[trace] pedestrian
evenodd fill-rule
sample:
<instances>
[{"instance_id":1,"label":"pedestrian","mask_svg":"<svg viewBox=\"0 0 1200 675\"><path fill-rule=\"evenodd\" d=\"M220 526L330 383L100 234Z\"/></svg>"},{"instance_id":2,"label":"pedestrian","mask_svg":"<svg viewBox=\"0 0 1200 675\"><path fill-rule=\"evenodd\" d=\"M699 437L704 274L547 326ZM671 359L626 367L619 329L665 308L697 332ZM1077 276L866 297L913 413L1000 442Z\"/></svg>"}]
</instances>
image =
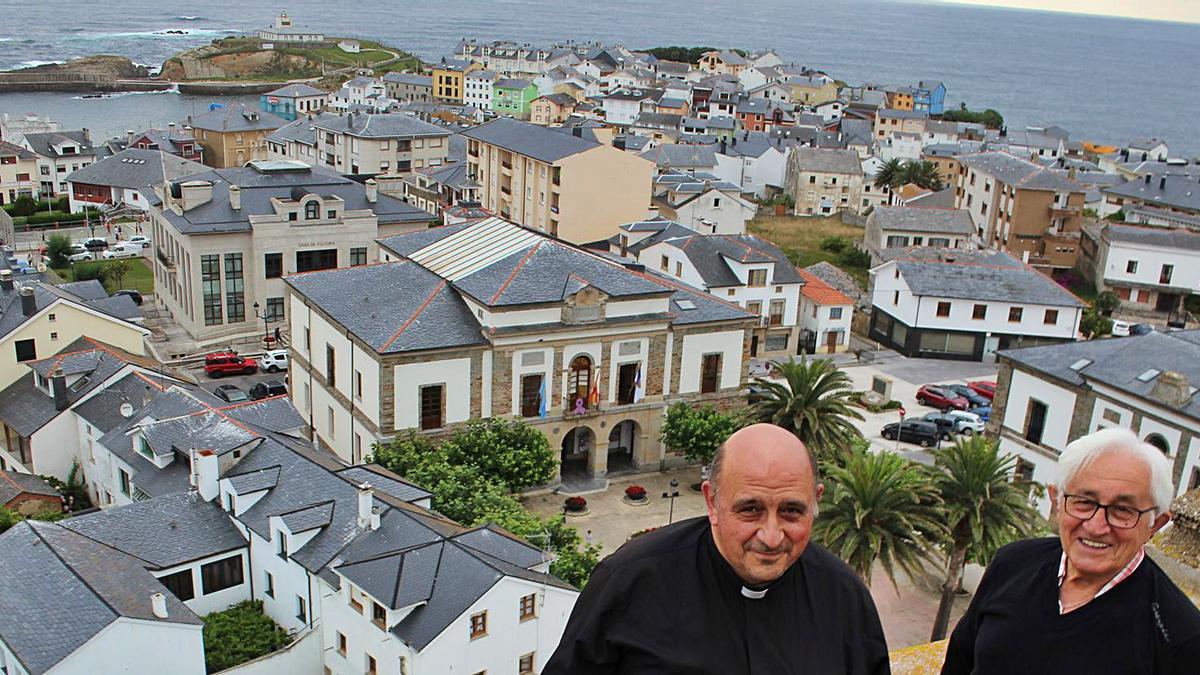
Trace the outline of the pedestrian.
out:
<instances>
[{"instance_id":1,"label":"pedestrian","mask_svg":"<svg viewBox=\"0 0 1200 675\"><path fill-rule=\"evenodd\" d=\"M1047 486L1059 536L1017 542L1001 548L990 563L967 610L952 633L942 675L1030 673L1122 673L1173 674L1196 673L1200 658L1200 611L1145 551L1145 545L1172 517L1168 509L1174 494L1172 463L1164 454L1125 428L1107 428L1069 443L1058 459L1059 481Z\"/></svg>"},{"instance_id":2,"label":"pedestrian","mask_svg":"<svg viewBox=\"0 0 1200 675\"><path fill-rule=\"evenodd\" d=\"M823 488L814 454L789 431L770 424L754 424L733 434L718 450L712 462L710 479L701 484L709 515L665 526L631 541L596 566L570 617L559 645L543 670L544 675L636 673L883 675L890 671L887 647L877 611L866 586L843 561L809 540Z\"/></svg>"},{"instance_id":3,"label":"pedestrian","mask_svg":"<svg viewBox=\"0 0 1200 675\"><path fill-rule=\"evenodd\" d=\"M281 344L281 329L278 325L274 329L274 337L275 343L277 347Z\"/></svg>"},{"instance_id":4,"label":"pedestrian","mask_svg":"<svg viewBox=\"0 0 1200 675\"><path fill-rule=\"evenodd\" d=\"M588 529L585 535L585 541L587 545L593 545L593 535L592 530Z\"/></svg>"}]
</instances>

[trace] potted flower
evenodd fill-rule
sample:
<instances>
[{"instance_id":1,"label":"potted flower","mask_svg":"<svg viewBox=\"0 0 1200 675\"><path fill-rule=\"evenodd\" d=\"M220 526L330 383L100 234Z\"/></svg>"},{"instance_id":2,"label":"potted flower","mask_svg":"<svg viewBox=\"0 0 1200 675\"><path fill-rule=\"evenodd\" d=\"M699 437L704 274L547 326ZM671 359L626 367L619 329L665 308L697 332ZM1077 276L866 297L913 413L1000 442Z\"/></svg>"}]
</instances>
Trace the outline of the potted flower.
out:
<instances>
[{"instance_id":1,"label":"potted flower","mask_svg":"<svg viewBox=\"0 0 1200 675\"><path fill-rule=\"evenodd\" d=\"M573 496L565 499L564 503L565 511L572 514L581 514L587 511L587 503L585 498L580 496Z\"/></svg>"},{"instance_id":2,"label":"potted flower","mask_svg":"<svg viewBox=\"0 0 1200 675\"><path fill-rule=\"evenodd\" d=\"M643 486L637 485L630 485L625 490L625 501L635 504L643 504L647 502L647 491Z\"/></svg>"}]
</instances>

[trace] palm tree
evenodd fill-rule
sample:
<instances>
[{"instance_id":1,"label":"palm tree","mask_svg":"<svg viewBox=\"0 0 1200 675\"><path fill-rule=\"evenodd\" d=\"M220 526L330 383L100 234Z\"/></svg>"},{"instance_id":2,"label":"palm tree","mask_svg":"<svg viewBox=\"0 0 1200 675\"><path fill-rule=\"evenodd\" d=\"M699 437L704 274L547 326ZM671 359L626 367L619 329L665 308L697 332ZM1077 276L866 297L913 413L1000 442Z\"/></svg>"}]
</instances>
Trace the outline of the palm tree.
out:
<instances>
[{"instance_id":1,"label":"palm tree","mask_svg":"<svg viewBox=\"0 0 1200 675\"><path fill-rule=\"evenodd\" d=\"M937 166L929 161L907 161L904 166L905 183L915 184L923 188L935 191L943 189L943 184Z\"/></svg>"},{"instance_id":2,"label":"palm tree","mask_svg":"<svg viewBox=\"0 0 1200 675\"><path fill-rule=\"evenodd\" d=\"M873 565L878 561L891 582L898 589L895 575L897 566L911 578L928 575L925 563L935 563L938 558L936 544L945 534L939 499L926 470L890 451L875 453L860 447L847 456L844 465L828 467L826 479L827 489L813 533L822 544L849 564L866 584L870 585Z\"/></svg>"},{"instance_id":3,"label":"palm tree","mask_svg":"<svg viewBox=\"0 0 1200 675\"><path fill-rule=\"evenodd\" d=\"M1001 455L997 441L979 436L961 438L953 445L934 451L933 483L944 503L945 519L950 535L946 577L930 641L942 640L946 635L955 592L967 558L986 564L996 550L1008 542L1028 536L1038 515L1028 499L1028 484L1013 482L1016 459L1014 455Z\"/></svg>"},{"instance_id":4,"label":"palm tree","mask_svg":"<svg viewBox=\"0 0 1200 675\"><path fill-rule=\"evenodd\" d=\"M874 183L874 187L881 189L887 187L890 191L906 183L903 179L904 167L900 159L894 158L884 162L875 174Z\"/></svg>"},{"instance_id":5,"label":"palm tree","mask_svg":"<svg viewBox=\"0 0 1200 675\"><path fill-rule=\"evenodd\" d=\"M755 421L772 423L789 430L814 452L829 458L832 451L835 457L851 449L853 440L861 436L850 420L863 420L862 415L852 407L853 390L849 377L830 361L821 359L810 360L802 357L800 361L771 362L772 372L783 379L783 383L763 378L755 378L755 384L762 389L755 394L755 401L748 416Z\"/></svg>"}]
</instances>

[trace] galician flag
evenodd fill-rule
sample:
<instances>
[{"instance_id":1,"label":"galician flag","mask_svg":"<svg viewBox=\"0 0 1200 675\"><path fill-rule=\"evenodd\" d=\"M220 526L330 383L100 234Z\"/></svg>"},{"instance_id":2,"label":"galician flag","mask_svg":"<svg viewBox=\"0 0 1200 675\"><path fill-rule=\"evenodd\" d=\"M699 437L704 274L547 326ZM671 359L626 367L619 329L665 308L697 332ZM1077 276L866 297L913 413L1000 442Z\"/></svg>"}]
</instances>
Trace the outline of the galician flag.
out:
<instances>
[{"instance_id":1,"label":"galician flag","mask_svg":"<svg viewBox=\"0 0 1200 675\"><path fill-rule=\"evenodd\" d=\"M544 419L548 416L547 399L547 379L543 376L539 393L539 417Z\"/></svg>"},{"instance_id":2,"label":"galician flag","mask_svg":"<svg viewBox=\"0 0 1200 675\"><path fill-rule=\"evenodd\" d=\"M635 380L633 398L634 403L641 402L645 396L645 392L642 377L642 367L639 363L637 374Z\"/></svg>"}]
</instances>

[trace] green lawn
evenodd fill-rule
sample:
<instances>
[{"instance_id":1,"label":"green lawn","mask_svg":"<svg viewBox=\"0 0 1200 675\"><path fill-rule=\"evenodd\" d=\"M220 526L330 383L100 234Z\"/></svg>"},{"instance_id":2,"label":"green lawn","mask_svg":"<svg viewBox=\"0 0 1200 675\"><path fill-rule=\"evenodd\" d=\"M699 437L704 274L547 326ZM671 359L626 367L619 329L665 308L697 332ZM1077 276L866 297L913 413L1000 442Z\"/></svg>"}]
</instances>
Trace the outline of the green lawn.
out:
<instances>
[{"instance_id":1,"label":"green lawn","mask_svg":"<svg viewBox=\"0 0 1200 675\"><path fill-rule=\"evenodd\" d=\"M806 217L760 215L747 223L747 231L778 245L797 267L806 267L819 262L826 261L838 266L853 276L863 288L867 287L869 277L866 267L849 266L840 261L838 253L821 249L820 242L827 237L843 237L855 242L861 242L865 228L843 223L839 217Z\"/></svg>"},{"instance_id":2,"label":"green lawn","mask_svg":"<svg viewBox=\"0 0 1200 675\"><path fill-rule=\"evenodd\" d=\"M118 286L115 280L107 280L103 282L106 289L110 293L119 289L134 289L145 295L154 293L154 281L152 271L144 259L137 258L125 258L132 263L132 268L129 273L125 275ZM67 282L75 281L73 268L78 265L86 266L97 265L102 268L114 261L101 261L76 263L69 268L58 268L53 270L60 278Z\"/></svg>"}]
</instances>

